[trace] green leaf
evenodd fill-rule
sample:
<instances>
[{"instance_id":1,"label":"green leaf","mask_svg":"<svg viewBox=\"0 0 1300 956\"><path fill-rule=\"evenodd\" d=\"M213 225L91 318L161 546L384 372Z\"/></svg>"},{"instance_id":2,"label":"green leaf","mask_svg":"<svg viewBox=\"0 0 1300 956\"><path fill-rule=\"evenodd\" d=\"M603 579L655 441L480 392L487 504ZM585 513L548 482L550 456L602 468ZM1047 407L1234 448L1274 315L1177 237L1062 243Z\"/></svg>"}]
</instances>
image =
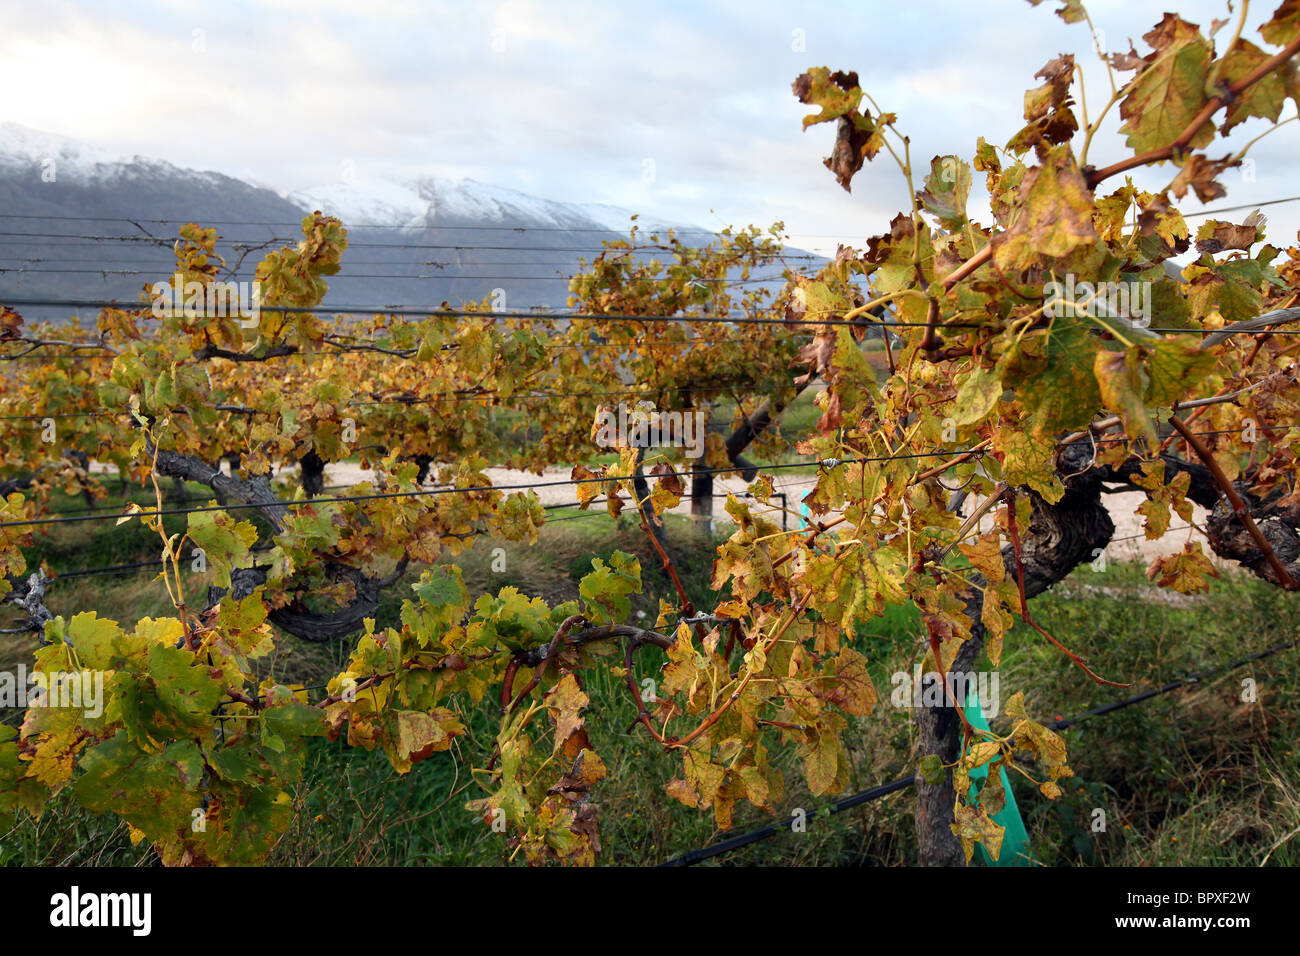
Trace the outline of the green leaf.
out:
<instances>
[{"instance_id":1,"label":"green leaf","mask_svg":"<svg viewBox=\"0 0 1300 956\"><path fill-rule=\"evenodd\" d=\"M552 636L548 607L540 598L530 599L512 585L501 589L497 597L482 595L475 604L476 621L471 627L478 632L473 642L475 646L489 645L497 641L513 651L525 650L550 640Z\"/></svg>"},{"instance_id":2,"label":"green leaf","mask_svg":"<svg viewBox=\"0 0 1300 956\"><path fill-rule=\"evenodd\" d=\"M972 424L983 419L1002 396L1004 389L1002 383L994 371L977 366L962 377L953 405L954 409L952 416L955 424L959 426Z\"/></svg>"},{"instance_id":3,"label":"green leaf","mask_svg":"<svg viewBox=\"0 0 1300 956\"><path fill-rule=\"evenodd\" d=\"M228 588L231 584L230 572L235 568L247 566L250 556L249 550L259 537L256 528L251 522L237 521L224 512L218 511L192 512L188 517L188 534L194 545L202 550L208 564L214 572L215 586Z\"/></svg>"},{"instance_id":4,"label":"green leaf","mask_svg":"<svg viewBox=\"0 0 1300 956\"><path fill-rule=\"evenodd\" d=\"M121 671L117 676L121 695L118 699L126 725L136 743L160 745L170 737L200 733L213 724L212 712L221 698L223 690L221 682L213 679L207 667L197 663L193 653L170 646L156 644L149 648L144 674L127 674Z\"/></svg>"},{"instance_id":5,"label":"green leaf","mask_svg":"<svg viewBox=\"0 0 1300 956\"><path fill-rule=\"evenodd\" d=\"M1143 345L1143 351L1148 353L1145 368L1147 374L1146 401L1150 407L1168 406L1187 393L1213 371L1217 361L1213 355L1196 347L1195 340L1186 335Z\"/></svg>"},{"instance_id":6,"label":"green leaf","mask_svg":"<svg viewBox=\"0 0 1300 956\"><path fill-rule=\"evenodd\" d=\"M178 831L189 831L192 810L200 806L199 784L203 773L203 759L194 741L175 741L156 753L145 753L130 742L125 731L119 731L115 736L84 753L79 764L82 771L73 788L80 805L94 812L112 812L126 820L155 842L176 841Z\"/></svg>"},{"instance_id":7,"label":"green leaf","mask_svg":"<svg viewBox=\"0 0 1300 956\"><path fill-rule=\"evenodd\" d=\"M999 362L998 372L1004 384L1014 389L1016 400L1024 411L1024 428L1038 441L1061 431L1079 428L1090 422L1102 400L1094 367L1100 343L1097 337L1090 334L1085 320L1057 317L1046 337L1039 335L1030 336L1009 350Z\"/></svg>"},{"instance_id":8,"label":"green leaf","mask_svg":"<svg viewBox=\"0 0 1300 956\"><path fill-rule=\"evenodd\" d=\"M461 568L453 564L440 564L422 572L420 580L411 586L419 602L403 601L401 613L401 621L413 631L425 646L431 640L439 640L448 628L462 619L469 605L469 594L464 584Z\"/></svg>"},{"instance_id":9,"label":"green leaf","mask_svg":"<svg viewBox=\"0 0 1300 956\"><path fill-rule=\"evenodd\" d=\"M1024 485L1038 492L1050 503L1058 502L1064 494L1064 487L1056 475L1054 449L1052 442L1036 438L1020 428L999 428L994 435L994 449L1002 454L1001 478L1011 486Z\"/></svg>"},{"instance_id":10,"label":"green leaf","mask_svg":"<svg viewBox=\"0 0 1300 956\"><path fill-rule=\"evenodd\" d=\"M116 622L99 618L94 611L77 613L67 624L65 642L73 647L83 667L100 670L111 669L119 653L118 643L125 634Z\"/></svg>"},{"instance_id":11,"label":"green leaf","mask_svg":"<svg viewBox=\"0 0 1300 956\"><path fill-rule=\"evenodd\" d=\"M935 754L927 754L920 758L918 769L923 779L931 785L942 785L945 779L945 770L941 758Z\"/></svg>"},{"instance_id":12,"label":"green leaf","mask_svg":"<svg viewBox=\"0 0 1300 956\"><path fill-rule=\"evenodd\" d=\"M1253 83L1230 102L1221 130L1222 135L1250 117L1258 117L1276 121L1280 115L1287 93L1282 71L1274 70ZM1222 61L1218 79L1219 84L1231 85L1241 80L1271 57L1245 38L1238 38L1237 43Z\"/></svg>"},{"instance_id":13,"label":"green leaf","mask_svg":"<svg viewBox=\"0 0 1300 956\"><path fill-rule=\"evenodd\" d=\"M1267 42L1281 47L1294 39L1300 29L1300 0L1282 0L1281 4L1274 12L1269 21L1260 26L1260 33Z\"/></svg>"},{"instance_id":14,"label":"green leaf","mask_svg":"<svg viewBox=\"0 0 1300 956\"><path fill-rule=\"evenodd\" d=\"M616 551L611 555L608 567L600 558L592 558L593 571L581 580L579 588L585 615L593 624L620 623L626 620L631 610L628 596L641 591L641 573L639 563L636 558L621 551Z\"/></svg>"}]
</instances>

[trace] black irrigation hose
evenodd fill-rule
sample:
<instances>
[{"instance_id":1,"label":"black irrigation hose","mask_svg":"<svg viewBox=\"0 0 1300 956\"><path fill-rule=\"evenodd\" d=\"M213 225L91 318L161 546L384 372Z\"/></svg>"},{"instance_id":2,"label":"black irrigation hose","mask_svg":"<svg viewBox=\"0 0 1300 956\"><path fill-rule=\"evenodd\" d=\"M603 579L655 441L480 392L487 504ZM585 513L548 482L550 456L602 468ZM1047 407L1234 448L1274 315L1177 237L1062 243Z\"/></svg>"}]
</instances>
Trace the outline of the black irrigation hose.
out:
<instances>
[{"instance_id":1,"label":"black irrigation hose","mask_svg":"<svg viewBox=\"0 0 1300 956\"><path fill-rule=\"evenodd\" d=\"M1043 725L1050 730L1064 729L1088 717L1104 715L1170 692L1184 686L1296 647L1300 642L1291 641L1213 668L1192 674L1158 688L1135 695L1121 701L1097 707L1074 716ZM817 819L815 814L792 816L782 824L772 824L706 847L691 851L660 864L660 868L689 866L773 836L782 831L791 829L796 820L807 822ZM842 799L831 805L827 812L831 815L907 788L915 784L915 776L908 776L877 786Z\"/></svg>"},{"instance_id":2,"label":"black irrigation hose","mask_svg":"<svg viewBox=\"0 0 1300 956\"><path fill-rule=\"evenodd\" d=\"M61 580L85 576L109 574L132 573L151 568L161 570L162 561L149 561L130 564L126 564L76 570L59 573L49 579L49 583L54 583Z\"/></svg>"},{"instance_id":3,"label":"black irrigation hose","mask_svg":"<svg viewBox=\"0 0 1300 956\"><path fill-rule=\"evenodd\" d=\"M796 821L807 821L807 817L793 815L781 824L773 824L707 847L692 851L661 864L660 867L682 867L689 866L773 836L784 830L790 830ZM827 812L834 814L912 786L915 782L914 777L905 777L858 793L832 804Z\"/></svg>"},{"instance_id":4,"label":"black irrigation hose","mask_svg":"<svg viewBox=\"0 0 1300 956\"><path fill-rule=\"evenodd\" d=\"M1244 665L1296 647L1300 642L1290 641L1204 671L1196 672L1171 682L1157 689L1146 691L1115 703L1100 706L1069 718L1061 719L1045 725L1048 729L1055 730L1065 729L1087 717L1103 715L1169 692L1219 674L1233 670Z\"/></svg>"}]
</instances>

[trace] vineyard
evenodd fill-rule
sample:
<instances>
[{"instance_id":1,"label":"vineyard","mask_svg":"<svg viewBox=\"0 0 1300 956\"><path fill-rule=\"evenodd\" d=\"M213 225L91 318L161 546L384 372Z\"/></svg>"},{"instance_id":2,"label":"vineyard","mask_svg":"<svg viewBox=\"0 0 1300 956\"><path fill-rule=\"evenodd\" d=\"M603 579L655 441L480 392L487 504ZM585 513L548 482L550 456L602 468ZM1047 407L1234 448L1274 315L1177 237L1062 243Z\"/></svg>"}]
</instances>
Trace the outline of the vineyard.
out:
<instances>
[{"instance_id":1,"label":"vineyard","mask_svg":"<svg viewBox=\"0 0 1300 956\"><path fill-rule=\"evenodd\" d=\"M724 229L705 242L635 226L582 261L563 310L518 307L505 292L477 302L322 304L349 251L349 225L324 208L301 219L294 241L261 251L251 291L219 248L225 224L191 222L167 239L175 269L144 282L138 302L10 296L0 302L0 821L4 862L231 865L319 863L634 864L720 860L917 864L1295 862L1300 829L1295 652L1300 550L1300 237L1269 237L1259 209L1195 216L1183 205L1220 202L1254 144L1300 114L1300 1L1286 0L1249 36L1246 4L1205 28L1168 13L1132 48L1088 63L1111 92L1100 104L1081 96L1085 65L1067 54L1048 59L1020 103L998 104L1023 127L1006 143L932 158L853 72L817 67L792 78L806 137L829 151L826 174L847 191L870 175L901 178L909 204L861 249L844 245L822 266L786 248L784 224ZM1185 858L1201 818L1225 819L1224 783L1290 808L1234 824L1211 856ZM32 319L35 308L93 310L95 323ZM1117 545L1136 537L1155 548L1139 567L1118 559ZM971 218L974 179L983 177L994 221ZM1060 18L1097 35L1078 0L1060 0ZM1242 125L1256 137L1234 152L1221 142ZM1153 192L1134 184L1137 171L1167 183Z\"/></svg>"}]
</instances>

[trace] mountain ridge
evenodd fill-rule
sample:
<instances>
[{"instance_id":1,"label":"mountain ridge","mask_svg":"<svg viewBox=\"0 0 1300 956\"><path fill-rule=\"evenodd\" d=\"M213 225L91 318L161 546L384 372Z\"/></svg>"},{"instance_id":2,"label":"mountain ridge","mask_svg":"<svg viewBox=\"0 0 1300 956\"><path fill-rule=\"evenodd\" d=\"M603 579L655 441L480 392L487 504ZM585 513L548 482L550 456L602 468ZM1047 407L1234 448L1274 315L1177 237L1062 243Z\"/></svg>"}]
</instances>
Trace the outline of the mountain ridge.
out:
<instances>
[{"instance_id":1,"label":"mountain ridge","mask_svg":"<svg viewBox=\"0 0 1300 956\"><path fill-rule=\"evenodd\" d=\"M317 209L340 218L348 228L349 246L339 273L330 279L325 305L471 303L504 293L507 309L558 308L567 305L568 276L600 252L604 241L627 237L634 222L632 210L606 204L562 202L471 179L455 180L431 176L379 178L277 191L218 171L189 169L158 158L117 154L71 138L7 122L0 124L0 233L0 297L137 300L142 288L169 275L175 265L171 250L179 225L191 221L218 229L218 253L228 262L242 264L232 278L250 281L262 246L297 242L302 217ZM639 216L634 221L642 234L672 230L685 241L714 235L711 230ZM35 318L66 317L68 309L31 307L23 311Z\"/></svg>"}]
</instances>

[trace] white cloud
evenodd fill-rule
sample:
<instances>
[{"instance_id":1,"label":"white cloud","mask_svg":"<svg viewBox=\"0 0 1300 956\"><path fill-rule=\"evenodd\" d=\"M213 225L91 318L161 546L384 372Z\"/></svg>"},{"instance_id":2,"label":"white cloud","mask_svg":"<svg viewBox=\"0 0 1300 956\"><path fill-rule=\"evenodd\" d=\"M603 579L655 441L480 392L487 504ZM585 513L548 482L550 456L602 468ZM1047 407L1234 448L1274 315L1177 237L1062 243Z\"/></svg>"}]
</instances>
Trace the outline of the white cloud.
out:
<instances>
[{"instance_id":1,"label":"white cloud","mask_svg":"<svg viewBox=\"0 0 1300 956\"><path fill-rule=\"evenodd\" d=\"M1018 0L967 5L935 0L870 7L854 1L785 5L723 0L647 4L510 0L435 4L398 0L276 0L262 3L135 2L108 7L91 3L9 5L0 12L0 82L13 91L2 119L73 136L119 152L157 155L182 165L218 169L286 189L338 182L345 159L362 175L466 175L555 198L635 207L648 216L709 224L784 221L791 231L810 238L840 234L859 243L908 205L903 179L885 156L859 175L848 195L821 164L834 136L830 125L801 130L804 108L790 94L789 81L812 64L855 70L883 108L897 112L919 168L937 153L971 155L978 135L1003 143L1019 126L1021 99L1036 70L1060 52L1074 52L1089 72L1088 105L1095 110L1109 91L1083 25L1066 25L1053 14L1054 0L1035 9ZM1228 177L1227 205L1292 195L1300 123L1259 143L1254 183ZM1150 29L1160 11L1128 0L1094 0L1088 5L1112 50ZM1271 208L1274 241L1286 241L1300 225L1300 204ZM1227 9L1220 0L1182 0L1186 16L1207 26ZM1093 148L1096 162L1124 154L1113 115ZM1146 186L1161 185L1174 175L1169 167L1137 177ZM655 183L642 181L644 159L655 160ZM1245 142L1260 126L1251 122L1233 142ZM1253 10L1249 33L1272 8ZM804 50L791 48L794 30L803 30ZM204 52L194 50L195 29L203 30Z\"/></svg>"}]
</instances>

